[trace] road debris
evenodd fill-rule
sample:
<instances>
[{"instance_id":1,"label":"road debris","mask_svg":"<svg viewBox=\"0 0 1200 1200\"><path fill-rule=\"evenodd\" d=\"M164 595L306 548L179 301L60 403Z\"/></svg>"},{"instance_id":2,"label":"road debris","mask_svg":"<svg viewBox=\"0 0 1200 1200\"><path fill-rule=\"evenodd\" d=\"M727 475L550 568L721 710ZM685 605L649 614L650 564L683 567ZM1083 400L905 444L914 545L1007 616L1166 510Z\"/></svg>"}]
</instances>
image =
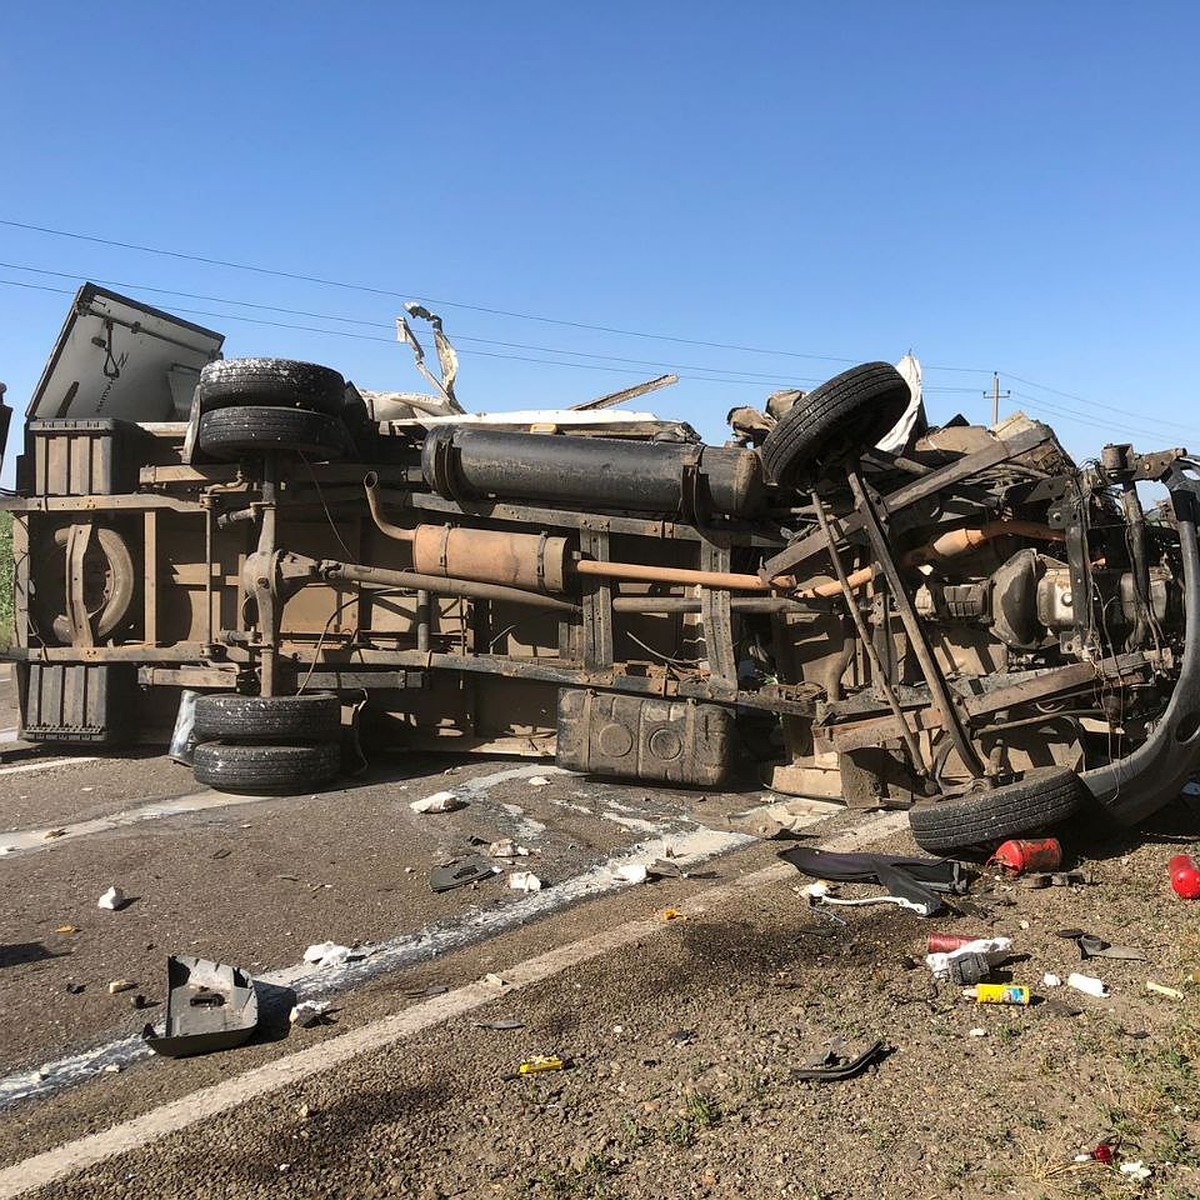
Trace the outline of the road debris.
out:
<instances>
[{"instance_id":1,"label":"road debris","mask_svg":"<svg viewBox=\"0 0 1200 1200\"><path fill-rule=\"evenodd\" d=\"M853 1078L887 1051L883 1041L877 1040L856 1055L846 1053L844 1040L836 1036L830 1041L825 1049L812 1058L802 1067L793 1069L791 1075L794 1080L820 1082L833 1082Z\"/></svg>"},{"instance_id":2,"label":"road debris","mask_svg":"<svg viewBox=\"0 0 1200 1200\"><path fill-rule=\"evenodd\" d=\"M518 844L511 838L488 843L487 852L488 857L499 858L527 857L531 853L528 847Z\"/></svg>"},{"instance_id":3,"label":"road debris","mask_svg":"<svg viewBox=\"0 0 1200 1200\"><path fill-rule=\"evenodd\" d=\"M66 829L62 828L55 828L47 831L43 836L45 840L52 840L66 836Z\"/></svg>"},{"instance_id":4,"label":"road debris","mask_svg":"<svg viewBox=\"0 0 1200 1200\"><path fill-rule=\"evenodd\" d=\"M986 1037L988 1032L985 1028L980 1027L976 1027L968 1030L968 1036L975 1038L981 1038Z\"/></svg>"},{"instance_id":5,"label":"road debris","mask_svg":"<svg viewBox=\"0 0 1200 1200\"><path fill-rule=\"evenodd\" d=\"M532 776L527 781L529 786L534 787L544 787L551 785L551 780L544 776Z\"/></svg>"},{"instance_id":6,"label":"road debris","mask_svg":"<svg viewBox=\"0 0 1200 1200\"><path fill-rule=\"evenodd\" d=\"M1043 985L1048 988L1056 988L1061 987L1063 982L1059 975L1048 972L1043 975Z\"/></svg>"},{"instance_id":7,"label":"road debris","mask_svg":"<svg viewBox=\"0 0 1200 1200\"><path fill-rule=\"evenodd\" d=\"M112 980L108 985L108 993L112 995L131 990L137 986L136 981L125 979Z\"/></svg>"},{"instance_id":8,"label":"road debris","mask_svg":"<svg viewBox=\"0 0 1200 1200\"><path fill-rule=\"evenodd\" d=\"M973 999L979 1004L997 1004L1027 1006L1032 1002L1029 988L1022 985L980 983L974 986L963 988L962 993L965 998Z\"/></svg>"},{"instance_id":9,"label":"road debris","mask_svg":"<svg viewBox=\"0 0 1200 1200\"><path fill-rule=\"evenodd\" d=\"M1055 936L1074 941L1078 948L1082 960L1099 957L1119 960L1144 961L1146 956L1141 950L1133 947L1111 944L1096 935L1077 929L1056 931Z\"/></svg>"},{"instance_id":10,"label":"road debris","mask_svg":"<svg viewBox=\"0 0 1200 1200\"><path fill-rule=\"evenodd\" d=\"M331 1008L330 1003L323 1001L304 1001L294 1005L289 1014L289 1024L303 1028L308 1028L332 1023L330 1016Z\"/></svg>"},{"instance_id":11,"label":"road debris","mask_svg":"<svg viewBox=\"0 0 1200 1200\"><path fill-rule=\"evenodd\" d=\"M1172 888L1179 897L1187 899L1200 898L1200 865L1192 855L1181 854L1172 857L1168 864L1169 876Z\"/></svg>"},{"instance_id":12,"label":"road debris","mask_svg":"<svg viewBox=\"0 0 1200 1200\"><path fill-rule=\"evenodd\" d=\"M941 954L950 953L966 946L973 942L984 940L982 935L958 935L942 933L930 933L927 938L927 950L929 954Z\"/></svg>"},{"instance_id":13,"label":"road debris","mask_svg":"<svg viewBox=\"0 0 1200 1200\"><path fill-rule=\"evenodd\" d=\"M1120 1173L1127 1175L1140 1182L1144 1182L1150 1179L1153 1173L1151 1168L1146 1167L1141 1159L1122 1163L1119 1167Z\"/></svg>"},{"instance_id":14,"label":"road debris","mask_svg":"<svg viewBox=\"0 0 1200 1200\"><path fill-rule=\"evenodd\" d=\"M523 1021L512 1019L500 1019L496 1020L475 1022L475 1027L481 1029L493 1031L513 1031L523 1029L525 1026Z\"/></svg>"},{"instance_id":15,"label":"road debris","mask_svg":"<svg viewBox=\"0 0 1200 1200\"><path fill-rule=\"evenodd\" d=\"M1049 887L1087 886L1093 882L1089 872L1082 870L1075 870L1064 872L1023 874L1019 878L1019 882L1022 887L1033 890Z\"/></svg>"},{"instance_id":16,"label":"road debris","mask_svg":"<svg viewBox=\"0 0 1200 1200\"><path fill-rule=\"evenodd\" d=\"M930 953L925 957L925 964L936 978L963 984L975 983L987 978L993 968L999 965L1010 956L1012 945L1011 939L1006 937L983 938L968 942L950 951ZM964 966L969 963L969 967L964 972ZM970 979L964 975L974 975Z\"/></svg>"},{"instance_id":17,"label":"road debris","mask_svg":"<svg viewBox=\"0 0 1200 1200\"><path fill-rule=\"evenodd\" d=\"M686 914L676 908L670 907L663 910L661 914L661 919L665 922L670 922L676 920L682 920L686 919Z\"/></svg>"},{"instance_id":18,"label":"road debris","mask_svg":"<svg viewBox=\"0 0 1200 1200\"><path fill-rule=\"evenodd\" d=\"M551 1071L560 1071L566 1069L568 1065L567 1061L555 1056L536 1055L521 1063L516 1072L508 1073L501 1076L501 1080L512 1080L528 1075Z\"/></svg>"},{"instance_id":19,"label":"road debris","mask_svg":"<svg viewBox=\"0 0 1200 1200\"><path fill-rule=\"evenodd\" d=\"M959 863L955 860L902 857L855 853L833 853L805 847L791 847L778 855L802 873L821 881L877 883L885 888L890 895L877 899L881 902L900 904L926 917L942 910L939 893L964 894L969 884ZM826 891L820 902L830 902ZM856 901L837 901L841 903L860 903Z\"/></svg>"},{"instance_id":20,"label":"road debris","mask_svg":"<svg viewBox=\"0 0 1200 1200\"><path fill-rule=\"evenodd\" d=\"M423 989L408 992L404 993L406 998L415 999L422 999L444 994L450 990L447 984L432 983Z\"/></svg>"},{"instance_id":21,"label":"road debris","mask_svg":"<svg viewBox=\"0 0 1200 1200\"><path fill-rule=\"evenodd\" d=\"M311 945L304 951L303 962L322 968L342 966L355 958L366 957L363 953L357 952L351 948L331 941L327 941Z\"/></svg>"},{"instance_id":22,"label":"road debris","mask_svg":"<svg viewBox=\"0 0 1200 1200\"><path fill-rule=\"evenodd\" d=\"M501 988L507 986L506 982L499 974L493 973L488 973L483 978L482 982L488 985Z\"/></svg>"},{"instance_id":23,"label":"road debris","mask_svg":"<svg viewBox=\"0 0 1200 1200\"><path fill-rule=\"evenodd\" d=\"M452 791L440 791L422 799L410 802L409 806L412 811L419 814L436 813L447 813L466 807L466 801Z\"/></svg>"},{"instance_id":24,"label":"road debris","mask_svg":"<svg viewBox=\"0 0 1200 1200\"><path fill-rule=\"evenodd\" d=\"M65 936L80 933L80 928L72 924L64 924L55 929L56 934Z\"/></svg>"},{"instance_id":25,"label":"road debris","mask_svg":"<svg viewBox=\"0 0 1200 1200\"><path fill-rule=\"evenodd\" d=\"M987 861L987 866L998 866L1006 872L1017 875L1035 871L1044 872L1056 870L1062 863L1062 846L1055 837L1036 840L1011 839L1002 843Z\"/></svg>"},{"instance_id":26,"label":"road debris","mask_svg":"<svg viewBox=\"0 0 1200 1200\"><path fill-rule=\"evenodd\" d=\"M535 874L529 871L512 872L509 878L509 885L510 889L531 893L541 891L544 882Z\"/></svg>"},{"instance_id":27,"label":"road debris","mask_svg":"<svg viewBox=\"0 0 1200 1200\"><path fill-rule=\"evenodd\" d=\"M1079 973L1071 973L1066 980L1067 986L1084 994L1097 998L1107 998L1110 994L1108 988L1101 979Z\"/></svg>"},{"instance_id":28,"label":"road debris","mask_svg":"<svg viewBox=\"0 0 1200 1200\"><path fill-rule=\"evenodd\" d=\"M473 855L436 868L430 873L430 888L437 893L448 891L482 881L501 872L502 868L479 855Z\"/></svg>"},{"instance_id":29,"label":"road debris","mask_svg":"<svg viewBox=\"0 0 1200 1200\"><path fill-rule=\"evenodd\" d=\"M148 1024L143 1030L142 1037L147 1046L158 1055L175 1058L232 1048L248 1041L258 1024L258 1000L252 977L241 968L189 955L168 957L168 992L164 1025L161 1031Z\"/></svg>"},{"instance_id":30,"label":"road debris","mask_svg":"<svg viewBox=\"0 0 1200 1200\"><path fill-rule=\"evenodd\" d=\"M118 911L126 906L129 902L128 898L121 888L113 885L97 900L97 907L108 911Z\"/></svg>"},{"instance_id":31,"label":"road debris","mask_svg":"<svg viewBox=\"0 0 1200 1200\"><path fill-rule=\"evenodd\" d=\"M1184 999L1184 994L1179 990L1163 985L1149 979L1145 985L1147 991L1173 1000L1180 1001Z\"/></svg>"},{"instance_id":32,"label":"road debris","mask_svg":"<svg viewBox=\"0 0 1200 1200\"><path fill-rule=\"evenodd\" d=\"M632 884L640 884L645 882L649 876L648 868L642 864L631 863L621 865L614 870L614 875L620 880Z\"/></svg>"}]
</instances>

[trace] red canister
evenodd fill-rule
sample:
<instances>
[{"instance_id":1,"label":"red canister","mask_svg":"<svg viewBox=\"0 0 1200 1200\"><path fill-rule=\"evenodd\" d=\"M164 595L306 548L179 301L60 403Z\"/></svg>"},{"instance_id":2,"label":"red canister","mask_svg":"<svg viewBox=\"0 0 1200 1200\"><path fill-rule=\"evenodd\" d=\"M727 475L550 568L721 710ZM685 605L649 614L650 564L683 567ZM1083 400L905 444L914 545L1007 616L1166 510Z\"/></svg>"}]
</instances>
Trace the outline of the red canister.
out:
<instances>
[{"instance_id":1,"label":"red canister","mask_svg":"<svg viewBox=\"0 0 1200 1200\"><path fill-rule=\"evenodd\" d=\"M940 953L950 953L973 941L984 935L957 935L945 933L929 933L927 945L929 954Z\"/></svg>"},{"instance_id":2,"label":"red canister","mask_svg":"<svg viewBox=\"0 0 1200 1200\"><path fill-rule=\"evenodd\" d=\"M1017 875L1027 872L1052 871L1060 867L1062 862L1062 847L1056 838L1047 838L1039 840L1010 840L1003 843L988 861L988 865L995 864Z\"/></svg>"},{"instance_id":3,"label":"red canister","mask_svg":"<svg viewBox=\"0 0 1200 1200\"><path fill-rule=\"evenodd\" d=\"M1193 899L1200 898L1200 866L1192 856L1180 854L1172 857L1168 866L1171 885L1176 894L1185 899Z\"/></svg>"}]
</instances>

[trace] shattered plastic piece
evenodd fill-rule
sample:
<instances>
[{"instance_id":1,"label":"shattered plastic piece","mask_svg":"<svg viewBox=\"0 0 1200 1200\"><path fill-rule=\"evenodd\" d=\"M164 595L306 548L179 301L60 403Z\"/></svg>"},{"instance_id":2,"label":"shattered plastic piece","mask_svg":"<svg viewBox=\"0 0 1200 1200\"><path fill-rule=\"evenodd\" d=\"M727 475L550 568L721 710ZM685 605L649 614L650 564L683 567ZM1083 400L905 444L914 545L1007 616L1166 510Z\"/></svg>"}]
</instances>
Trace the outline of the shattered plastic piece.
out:
<instances>
[{"instance_id":1,"label":"shattered plastic piece","mask_svg":"<svg viewBox=\"0 0 1200 1200\"><path fill-rule=\"evenodd\" d=\"M548 1071L557 1071L564 1070L567 1064L564 1060L556 1056L536 1055L520 1064L517 1074L521 1076Z\"/></svg>"},{"instance_id":2,"label":"shattered plastic piece","mask_svg":"<svg viewBox=\"0 0 1200 1200\"><path fill-rule=\"evenodd\" d=\"M1088 1157L1103 1164L1108 1165L1112 1163L1114 1156L1112 1146L1106 1142L1101 1142L1091 1151Z\"/></svg>"},{"instance_id":3,"label":"shattered plastic piece","mask_svg":"<svg viewBox=\"0 0 1200 1200\"><path fill-rule=\"evenodd\" d=\"M79 927L71 924L65 924L56 928L55 933L61 935L71 935L80 932Z\"/></svg>"},{"instance_id":4,"label":"shattered plastic piece","mask_svg":"<svg viewBox=\"0 0 1200 1200\"><path fill-rule=\"evenodd\" d=\"M526 871L512 872L509 878L509 887L514 890L522 891L528 893L540 891L543 885L542 880L532 872Z\"/></svg>"},{"instance_id":5,"label":"shattered plastic piece","mask_svg":"<svg viewBox=\"0 0 1200 1200\"><path fill-rule=\"evenodd\" d=\"M1107 998L1110 993L1103 981L1098 978L1084 975L1079 973L1071 973L1067 979L1067 986L1082 993L1098 998Z\"/></svg>"},{"instance_id":6,"label":"shattered plastic piece","mask_svg":"<svg viewBox=\"0 0 1200 1200\"><path fill-rule=\"evenodd\" d=\"M330 1009L330 1003L322 1001L303 1001L294 1006L289 1015L289 1023L304 1028L308 1028L319 1025L329 1023L328 1016Z\"/></svg>"},{"instance_id":7,"label":"shattered plastic piece","mask_svg":"<svg viewBox=\"0 0 1200 1200\"><path fill-rule=\"evenodd\" d=\"M649 873L647 867L641 864L629 863L616 868L614 873L619 879L632 884L640 884L647 880Z\"/></svg>"},{"instance_id":8,"label":"shattered plastic piece","mask_svg":"<svg viewBox=\"0 0 1200 1200\"><path fill-rule=\"evenodd\" d=\"M987 1030L980 1027L970 1029L968 1036L978 1038L987 1037Z\"/></svg>"},{"instance_id":9,"label":"shattered plastic piece","mask_svg":"<svg viewBox=\"0 0 1200 1200\"><path fill-rule=\"evenodd\" d=\"M354 955L354 951L349 947L328 941L311 945L304 951L303 962L323 968L345 965Z\"/></svg>"},{"instance_id":10,"label":"shattered plastic piece","mask_svg":"<svg viewBox=\"0 0 1200 1200\"><path fill-rule=\"evenodd\" d=\"M110 995L117 994L122 992L131 990L136 987L136 982L126 979L119 979L111 981L108 985L108 991Z\"/></svg>"},{"instance_id":11,"label":"shattered plastic piece","mask_svg":"<svg viewBox=\"0 0 1200 1200\"><path fill-rule=\"evenodd\" d=\"M506 981L499 975L495 973L489 973L482 978L485 984L502 988L506 986Z\"/></svg>"},{"instance_id":12,"label":"shattered plastic piece","mask_svg":"<svg viewBox=\"0 0 1200 1200\"><path fill-rule=\"evenodd\" d=\"M1141 1182L1148 1180L1152 1174L1152 1170L1144 1165L1143 1160L1135 1160L1128 1162L1122 1163L1119 1168L1120 1173L1128 1175Z\"/></svg>"},{"instance_id":13,"label":"shattered plastic piece","mask_svg":"<svg viewBox=\"0 0 1200 1200\"><path fill-rule=\"evenodd\" d=\"M97 900L97 908L113 911L118 911L127 905L128 899L125 893L118 887L113 885Z\"/></svg>"},{"instance_id":14,"label":"shattered plastic piece","mask_svg":"<svg viewBox=\"0 0 1200 1200\"><path fill-rule=\"evenodd\" d=\"M248 1040L258 1025L258 1000L252 978L243 969L209 960L183 955L168 957L168 992L164 1027L161 1033L149 1024L141 1035L148 1047L157 1054L169 1057L181 1057L235 1047Z\"/></svg>"},{"instance_id":15,"label":"shattered plastic piece","mask_svg":"<svg viewBox=\"0 0 1200 1200\"><path fill-rule=\"evenodd\" d=\"M500 872L502 868L479 855L474 855L441 867L435 868L430 875L430 886L433 891L439 893L482 881Z\"/></svg>"},{"instance_id":16,"label":"shattered plastic piece","mask_svg":"<svg viewBox=\"0 0 1200 1200\"><path fill-rule=\"evenodd\" d=\"M498 1020L476 1022L476 1028L494 1031L510 1031L519 1030L524 1028L524 1022L514 1019L500 1019Z\"/></svg>"},{"instance_id":17,"label":"shattered plastic piece","mask_svg":"<svg viewBox=\"0 0 1200 1200\"><path fill-rule=\"evenodd\" d=\"M686 919L686 914L675 908L666 908L661 914L662 920L666 922L677 920Z\"/></svg>"},{"instance_id":18,"label":"shattered plastic piece","mask_svg":"<svg viewBox=\"0 0 1200 1200\"><path fill-rule=\"evenodd\" d=\"M1144 961L1146 957L1142 951L1132 947L1111 944L1097 936L1078 929L1056 931L1055 936L1074 941L1079 949L1081 960L1097 957L1102 957L1121 960Z\"/></svg>"},{"instance_id":19,"label":"shattered plastic piece","mask_svg":"<svg viewBox=\"0 0 1200 1200\"><path fill-rule=\"evenodd\" d=\"M451 791L442 791L410 803L410 807L413 812L418 814L433 813L447 813L465 807L465 802L455 793Z\"/></svg>"},{"instance_id":20,"label":"shattered plastic piece","mask_svg":"<svg viewBox=\"0 0 1200 1200\"><path fill-rule=\"evenodd\" d=\"M1043 985L1049 988L1054 988L1061 987L1063 981L1058 975L1048 972L1043 975Z\"/></svg>"},{"instance_id":21,"label":"shattered plastic piece","mask_svg":"<svg viewBox=\"0 0 1200 1200\"><path fill-rule=\"evenodd\" d=\"M498 857L509 858L519 856L524 849L527 855L528 851L523 847L518 847L512 839L504 839L488 844L487 853L489 857Z\"/></svg>"},{"instance_id":22,"label":"shattered plastic piece","mask_svg":"<svg viewBox=\"0 0 1200 1200\"><path fill-rule=\"evenodd\" d=\"M549 786L551 782L546 776L533 776L528 779L528 785L532 787L540 787Z\"/></svg>"},{"instance_id":23,"label":"shattered plastic piece","mask_svg":"<svg viewBox=\"0 0 1200 1200\"><path fill-rule=\"evenodd\" d=\"M1146 990L1152 993L1160 995L1173 1000L1184 1000L1184 994L1179 990L1148 980L1146 983Z\"/></svg>"}]
</instances>

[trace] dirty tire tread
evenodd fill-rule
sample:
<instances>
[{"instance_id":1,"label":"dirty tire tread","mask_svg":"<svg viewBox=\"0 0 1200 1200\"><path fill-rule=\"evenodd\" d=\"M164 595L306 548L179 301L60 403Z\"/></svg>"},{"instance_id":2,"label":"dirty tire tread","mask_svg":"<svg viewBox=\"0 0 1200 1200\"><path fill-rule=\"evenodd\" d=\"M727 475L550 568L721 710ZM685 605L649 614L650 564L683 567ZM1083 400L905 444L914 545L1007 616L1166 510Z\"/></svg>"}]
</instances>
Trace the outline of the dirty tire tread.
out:
<instances>
[{"instance_id":1,"label":"dirty tire tread","mask_svg":"<svg viewBox=\"0 0 1200 1200\"><path fill-rule=\"evenodd\" d=\"M340 737L340 704L337 697L329 694L314 693L293 696L261 697L232 694L212 694L196 698L194 735L200 743L228 739L243 742L258 741L268 743L292 740L322 742L337 741Z\"/></svg>"},{"instance_id":2,"label":"dirty tire tread","mask_svg":"<svg viewBox=\"0 0 1200 1200\"><path fill-rule=\"evenodd\" d=\"M290 407L338 416L344 404L345 381L337 371L317 364L293 360L272 358L239 358L214 361L201 369L198 392L202 412L236 406Z\"/></svg>"},{"instance_id":3,"label":"dirty tire tread","mask_svg":"<svg viewBox=\"0 0 1200 1200\"><path fill-rule=\"evenodd\" d=\"M912 397L908 384L896 369L887 362L872 362L853 367L813 389L778 421L765 438L760 454L768 477L774 484L802 486L814 482L839 462L857 455L875 445L899 420Z\"/></svg>"},{"instance_id":4,"label":"dirty tire tread","mask_svg":"<svg viewBox=\"0 0 1200 1200\"><path fill-rule=\"evenodd\" d=\"M301 453L316 460L329 461L341 458L349 443L348 432L339 420L326 414L299 409L256 406L219 408L204 414L200 421L198 442L201 450L215 458L229 460L271 451Z\"/></svg>"},{"instance_id":5,"label":"dirty tire tread","mask_svg":"<svg viewBox=\"0 0 1200 1200\"><path fill-rule=\"evenodd\" d=\"M1077 774L1068 768L1048 767L1029 771L1019 780L986 792L970 793L948 800L929 804L921 803L909 810L910 827L917 844L927 851L936 852L993 844L1011 837L1042 831L1074 814L1084 802L1085 788Z\"/></svg>"},{"instance_id":6,"label":"dirty tire tread","mask_svg":"<svg viewBox=\"0 0 1200 1200\"><path fill-rule=\"evenodd\" d=\"M196 781L222 791L237 792L307 792L334 779L339 772L341 760L340 746L336 743L321 743L313 745L245 745L218 741L199 744L195 749L193 769Z\"/></svg>"}]
</instances>

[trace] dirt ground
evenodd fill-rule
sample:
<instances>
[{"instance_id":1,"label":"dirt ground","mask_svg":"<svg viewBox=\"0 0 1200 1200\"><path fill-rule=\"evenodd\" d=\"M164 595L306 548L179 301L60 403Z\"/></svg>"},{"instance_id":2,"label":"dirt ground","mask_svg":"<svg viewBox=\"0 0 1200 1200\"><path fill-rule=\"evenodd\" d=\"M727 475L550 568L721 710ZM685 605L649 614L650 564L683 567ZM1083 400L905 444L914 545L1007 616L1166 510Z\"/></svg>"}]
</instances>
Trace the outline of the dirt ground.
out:
<instances>
[{"instance_id":1,"label":"dirt ground","mask_svg":"<svg viewBox=\"0 0 1200 1200\"><path fill-rule=\"evenodd\" d=\"M582 964L461 1020L360 1058L326 1077L295 1085L136 1153L122 1156L37 1193L45 1200L94 1200L98 1196L496 1197L500 1198L796 1196L806 1198L1001 1196L1039 1198L1155 1196L1171 1200L1200 1195L1200 1109L1195 1065L1200 1058L1200 930L1196 908L1169 892L1165 862L1200 835L1197 812L1180 804L1135 837L1100 836L1098 821L1082 818L1062 832L1071 862L1091 870L1090 886L1031 890L1006 882L977 888L967 911L926 920L889 906L841 910L845 925L816 917L796 891L807 881L799 875L707 909L703 904L631 949ZM1029 1009L976 1005L951 984L934 984L921 959L930 930L1009 934L1016 954L1007 974L1039 997ZM860 1077L835 1084L798 1081L793 1072L835 1035L854 1048L882 1038L889 1053ZM1054 934L1072 927L1144 951L1146 961L1080 960L1075 944ZM1078 970L1104 978L1112 994L1104 1000L1042 985L1043 974ZM532 1054L557 1054L570 1062L566 1071L504 1079ZM1114 1165L1072 1160L1103 1139L1115 1146ZM743 856L748 870L768 862L785 843L765 841ZM484 1030L476 1022L504 1017L524 1022L518 1031ZM1181 1000L1149 993L1147 979L1182 991ZM1144 1182L1118 1168L1139 1159L1151 1173ZM648 912L663 901L648 887L638 898ZM892 839L891 849L914 851L906 832ZM311 1040L339 1035L333 1026L307 1033ZM845 896L879 890L846 886Z\"/></svg>"}]
</instances>

